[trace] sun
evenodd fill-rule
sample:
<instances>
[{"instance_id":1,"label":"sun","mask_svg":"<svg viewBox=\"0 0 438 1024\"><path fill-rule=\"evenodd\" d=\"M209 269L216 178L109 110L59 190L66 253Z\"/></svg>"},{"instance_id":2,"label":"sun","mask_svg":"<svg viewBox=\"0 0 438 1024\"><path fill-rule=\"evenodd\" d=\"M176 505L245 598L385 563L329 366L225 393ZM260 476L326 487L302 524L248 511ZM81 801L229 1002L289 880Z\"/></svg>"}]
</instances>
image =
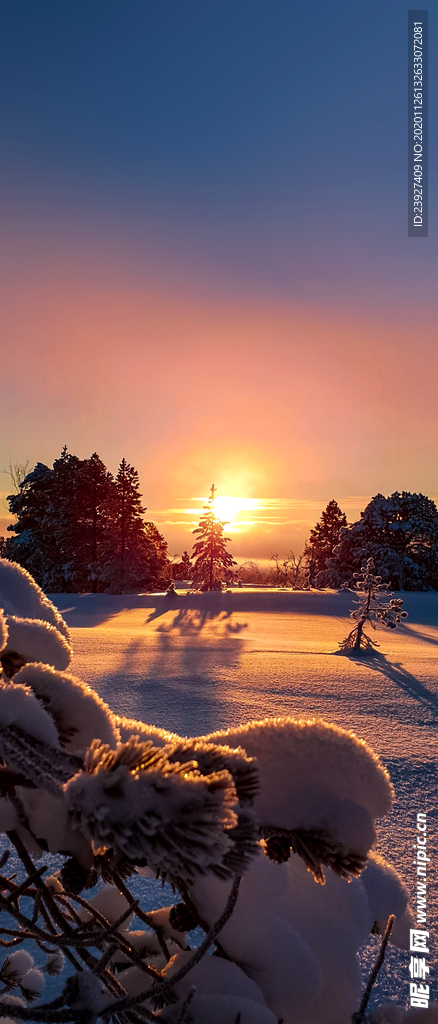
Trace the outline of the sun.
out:
<instances>
[{"instance_id":1,"label":"sun","mask_svg":"<svg viewBox=\"0 0 438 1024\"><path fill-rule=\"evenodd\" d=\"M253 509L257 504L255 499L232 497L225 495L219 495L214 501L214 512L218 519L225 523L232 523L239 513Z\"/></svg>"}]
</instances>

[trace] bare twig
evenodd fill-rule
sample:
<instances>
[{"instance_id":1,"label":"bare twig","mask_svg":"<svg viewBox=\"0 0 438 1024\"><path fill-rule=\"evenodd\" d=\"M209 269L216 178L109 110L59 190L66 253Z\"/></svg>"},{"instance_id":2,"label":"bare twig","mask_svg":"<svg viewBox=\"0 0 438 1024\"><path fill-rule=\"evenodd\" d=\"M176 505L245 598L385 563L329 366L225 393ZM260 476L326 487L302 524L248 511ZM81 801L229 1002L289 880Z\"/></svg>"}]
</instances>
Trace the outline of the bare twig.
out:
<instances>
[{"instance_id":1,"label":"bare twig","mask_svg":"<svg viewBox=\"0 0 438 1024\"><path fill-rule=\"evenodd\" d=\"M0 859L0 870L2 870L10 856L10 851L9 849L5 849Z\"/></svg>"},{"instance_id":2,"label":"bare twig","mask_svg":"<svg viewBox=\"0 0 438 1024\"><path fill-rule=\"evenodd\" d=\"M105 917L94 907L89 902L77 895L69 897L76 901L90 912L95 919L104 927L105 931L94 935L88 934L88 945L98 945L112 935L122 951L132 962L136 966L145 973L149 974L157 981L160 977L159 972L150 965L145 962L127 939L123 936L117 930L134 908L137 911L137 901L133 901L128 889L126 891L132 901L127 909L115 923L111 925Z\"/></svg>"},{"instance_id":3,"label":"bare twig","mask_svg":"<svg viewBox=\"0 0 438 1024\"><path fill-rule=\"evenodd\" d=\"M206 953L215 940L215 939L231 916L237 900L241 880L241 876L235 876L226 906L221 916L211 927L200 945L193 953L189 960L168 980L162 979L150 988L136 995L119 1000L106 1009L108 1013L119 1012L135 1006L147 998L149 1000L158 999L169 994L173 986L181 981L196 965Z\"/></svg>"},{"instance_id":4,"label":"bare twig","mask_svg":"<svg viewBox=\"0 0 438 1024\"><path fill-rule=\"evenodd\" d=\"M390 915L386 927L382 940L378 956L370 974L358 1011L353 1018L353 1024L362 1024L371 993L378 974L383 963L388 943L395 919L395 915Z\"/></svg>"},{"instance_id":5,"label":"bare twig","mask_svg":"<svg viewBox=\"0 0 438 1024\"><path fill-rule=\"evenodd\" d=\"M192 986L184 1000L181 1007L175 1022L175 1024L186 1024L187 1020L187 1014L191 1003L195 994L196 990L195 986Z\"/></svg>"},{"instance_id":6,"label":"bare twig","mask_svg":"<svg viewBox=\"0 0 438 1024\"><path fill-rule=\"evenodd\" d=\"M11 890L10 895L6 898L10 902L16 901L33 883L37 877L41 877L48 869L46 865L36 870L23 881L20 885L16 885L8 879L4 879L0 877L0 881Z\"/></svg>"},{"instance_id":7,"label":"bare twig","mask_svg":"<svg viewBox=\"0 0 438 1024\"><path fill-rule=\"evenodd\" d=\"M137 905L136 912L137 917L145 923L155 934L161 950L167 961L170 961L170 955L161 927L154 922L152 918L139 907ZM117 871L113 871L114 880L122 894L128 899L132 899L130 892L123 880Z\"/></svg>"}]
</instances>

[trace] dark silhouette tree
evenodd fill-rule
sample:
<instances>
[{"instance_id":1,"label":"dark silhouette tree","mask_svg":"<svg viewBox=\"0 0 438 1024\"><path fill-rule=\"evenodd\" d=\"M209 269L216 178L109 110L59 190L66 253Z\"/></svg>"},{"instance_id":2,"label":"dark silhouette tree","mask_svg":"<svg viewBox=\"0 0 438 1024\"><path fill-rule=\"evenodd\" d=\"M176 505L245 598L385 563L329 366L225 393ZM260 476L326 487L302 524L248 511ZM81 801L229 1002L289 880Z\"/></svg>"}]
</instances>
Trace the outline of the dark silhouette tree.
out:
<instances>
[{"instance_id":1,"label":"dark silhouette tree","mask_svg":"<svg viewBox=\"0 0 438 1024\"><path fill-rule=\"evenodd\" d=\"M16 523L8 529L15 535L6 544L7 557L18 562L30 571L42 588L49 592L100 592L104 591L121 592L165 587L169 581L167 546L154 524L144 522L137 471L123 459L115 481L96 452L89 459L81 460L64 448L51 469L40 463L21 481L18 494L9 496L9 508L17 517Z\"/></svg>"},{"instance_id":2,"label":"dark silhouette tree","mask_svg":"<svg viewBox=\"0 0 438 1024\"><path fill-rule=\"evenodd\" d=\"M207 590L220 589L221 585L231 581L234 575L232 567L237 564L225 547L230 539L224 536L224 522L220 521L215 514L214 503L215 488L212 484L211 493L203 515L200 520L198 527L192 532L200 538L194 544L192 558L194 563L191 582Z\"/></svg>"},{"instance_id":3,"label":"dark silhouette tree","mask_svg":"<svg viewBox=\"0 0 438 1024\"><path fill-rule=\"evenodd\" d=\"M171 579L170 564L168 553L168 547L167 543L155 524L149 521L145 521L144 526L148 556L148 589L156 589L161 590L166 589Z\"/></svg>"},{"instance_id":4,"label":"dark silhouette tree","mask_svg":"<svg viewBox=\"0 0 438 1024\"><path fill-rule=\"evenodd\" d=\"M90 458L80 462L78 480L76 510L72 502L72 495L66 498L68 509L67 515L71 529L76 538L76 549L74 553L72 571L78 590L90 589L94 594L101 589L100 582L104 569L106 541L113 517L113 505L115 489L114 479L96 452Z\"/></svg>"},{"instance_id":5,"label":"dark silhouette tree","mask_svg":"<svg viewBox=\"0 0 438 1024\"><path fill-rule=\"evenodd\" d=\"M335 548L339 543L342 529L347 527L347 520L345 514L340 508L336 500L332 499L322 513L319 521L310 533L310 538L306 546L305 553L309 561L310 578L313 583L317 574L326 568L327 559L332 557Z\"/></svg>"},{"instance_id":6,"label":"dark silhouette tree","mask_svg":"<svg viewBox=\"0 0 438 1024\"><path fill-rule=\"evenodd\" d=\"M112 525L107 534L107 542L105 554L105 562L102 577L107 589L117 593L135 592L141 589L162 588L167 585L170 577L168 569L167 544L153 523L147 522L143 518L146 508L142 506L138 471L123 458L120 464L114 486L114 493L111 508Z\"/></svg>"},{"instance_id":7,"label":"dark silhouette tree","mask_svg":"<svg viewBox=\"0 0 438 1024\"><path fill-rule=\"evenodd\" d=\"M186 549L183 553L181 561L181 578L187 580L191 579L192 571L192 564L190 556Z\"/></svg>"},{"instance_id":8,"label":"dark silhouette tree","mask_svg":"<svg viewBox=\"0 0 438 1024\"><path fill-rule=\"evenodd\" d=\"M53 469L41 463L37 463L34 468L20 483L18 492L7 496L10 512L17 517L16 522L8 527L8 531L14 535L7 540L7 556L25 567L45 590L63 590L64 575L60 560L57 539L53 532L53 509L56 502L55 493L56 483Z\"/></svg>"}]
</instances>

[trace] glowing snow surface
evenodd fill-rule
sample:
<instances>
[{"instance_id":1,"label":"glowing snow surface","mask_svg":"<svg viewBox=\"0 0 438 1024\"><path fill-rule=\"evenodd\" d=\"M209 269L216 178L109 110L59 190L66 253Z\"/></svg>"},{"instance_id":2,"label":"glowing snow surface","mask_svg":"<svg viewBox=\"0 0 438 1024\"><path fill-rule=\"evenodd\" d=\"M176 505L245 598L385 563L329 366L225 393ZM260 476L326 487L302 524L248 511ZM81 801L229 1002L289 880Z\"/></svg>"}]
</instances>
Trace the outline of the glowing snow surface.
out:
<instances>
[{"instance_id":1,"label":"glowing snow surface","mask_svg":"<svg viewBox=\"0 0 438 1024\"><path fill-rule=\"evenodd\" d=\"M397 630L370 631L380 645L377 653L354 658L337 653L337 644L349 631L348 616L353 596L347 592L294 592L244 588L226 593L122 596L98 595L58 595L53 599L72 630L73 657L71 671L92 685L116 712L186 735L198 735L267 716L321 717L353 731L372 745L388 769L397 794L394 809L380 828L378 850L398 867L409 889L415 910L415 880L412 856L417 811L427 811L431 884L428 902L428 927L436 936L438 859L436 846L438 686L438 593L402 594L409 617ZM380 997L397 999L404 1006L409 984L409 955L390 949L379 984ZM431 993L438 998L437 971L429 957Z\"/></svg>"}]
</instances>

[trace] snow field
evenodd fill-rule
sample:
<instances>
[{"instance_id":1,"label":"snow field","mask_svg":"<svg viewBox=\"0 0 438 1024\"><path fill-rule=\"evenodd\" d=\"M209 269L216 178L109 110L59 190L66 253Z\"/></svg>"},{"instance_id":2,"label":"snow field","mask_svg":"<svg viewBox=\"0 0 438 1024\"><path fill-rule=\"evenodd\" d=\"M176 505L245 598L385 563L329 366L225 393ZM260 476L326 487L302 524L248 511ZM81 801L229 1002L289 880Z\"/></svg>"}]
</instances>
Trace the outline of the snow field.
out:
<instances>
[{"instance_id":1,"label":"snow field","mask_svg":"<svg viewBox=\"0 0 438 1024\"><path fill-rule=\"evenodd\" d=\"M55 600L71 628L74 653L71 671L89 682L114 711L184 735L201 735L238 727L252 719L290 715L296 718L320 717L354 732L371 745L388 769L395 791L395 805L379 826L377 849L397 867L406 883L412 903L415 899L415 877L411 851L415 836L416 812L428 811L430 863L438 864L436 841L436 768L438 708L436 649L438 642L438 593L402 594L409 617L396 631L380 630L372 636L381 644L378 653L354 658L338 653L337 644L346 633L352 595L344 592L296 592L241 589L224 594L193 595L185 593L170 597L161 594L118 597L104 595L58 596ZM380 1001L395 998L404 1007L408 989L408 956L391 947L376 990ZM436 885L428 892L429 923L436 922ZM366 974L380 942L376 936L362 961ZM325 932L325 947L330 941L330 920ZM310 961L303 976L310 978Z\"/></svg>"}]
</instances>

